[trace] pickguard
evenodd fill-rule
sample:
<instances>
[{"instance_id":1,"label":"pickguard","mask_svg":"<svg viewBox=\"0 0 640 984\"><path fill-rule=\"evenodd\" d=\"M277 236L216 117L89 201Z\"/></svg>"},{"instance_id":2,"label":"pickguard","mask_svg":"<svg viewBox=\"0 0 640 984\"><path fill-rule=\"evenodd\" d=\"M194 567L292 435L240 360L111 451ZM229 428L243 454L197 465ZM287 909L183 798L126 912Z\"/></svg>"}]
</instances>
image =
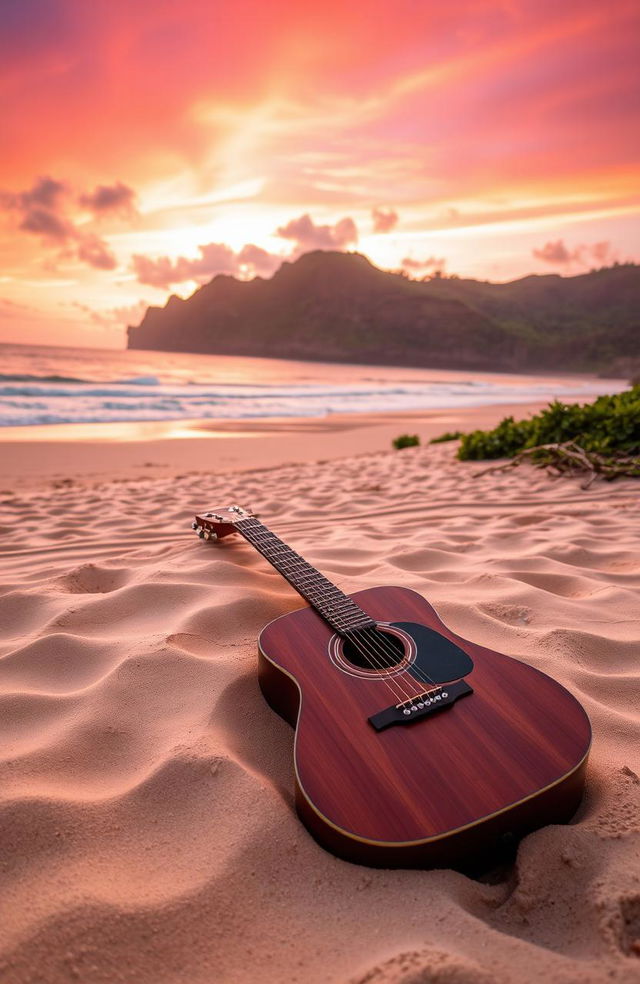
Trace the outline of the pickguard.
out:
<instances>
[{"instance_id":1,"label":"pickguard","mask_svg":"<svg viewBox=\"0 0 640 984\"><path fill-rule=\"evenodd\" d=\"M473 661L461 648L434 630L419 623L407 622L395 622L390 624L411 636L416 644L416 658L408 672L420 680L426 678L435 683L443 683L462 678L473 670Z\"/></svg>"}]
</instances>

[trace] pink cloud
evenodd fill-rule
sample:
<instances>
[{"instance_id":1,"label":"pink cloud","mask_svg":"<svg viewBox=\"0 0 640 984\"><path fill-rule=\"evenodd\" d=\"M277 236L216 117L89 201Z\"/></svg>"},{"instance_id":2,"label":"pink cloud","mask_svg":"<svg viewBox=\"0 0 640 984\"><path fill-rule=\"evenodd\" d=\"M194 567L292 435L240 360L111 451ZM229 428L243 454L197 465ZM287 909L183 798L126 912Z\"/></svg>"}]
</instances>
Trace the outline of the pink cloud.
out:
<instances>
[{"instance_id":1,"label":"pink cloud","mask_svg":"<svg viewBox=\"0 0 640 984\"><path fill-rule=\"evenodd\" d=\"M80 204L98 215L113 213L128 216L135 213L135 200L136 196L134 190L118 180L112 185L98 185L93 192L81 194L79 198Z\"/></svg>"},{"instance_id":2,"label":"pink cloud","mask_svg":"<svg viewBox=\"0 0 640 984\"><path fill-rule=\"evenodd\" d=\"M77 246L76 254L79 259L95 269L102 270L112 270L118 265L115 257L106 244L101 238L94 234L88 233L76 234Z\"/></svg>"},{"instance_id":3,"label":"pink cloud","mask_svg":"<svg viewBox=\"0 0 640 984\"><path fill-rule=\"evenodd\" d=\"M246 244L241 250L238 255L238 263L240 267L247 266L257 275L269 277L278 269L282 262L282 258L270 253L264 249L253 244Z\"/></svg>"},{"instance_id":4,"label":"pink cloud","mask_svg":"<svg viewBox=\"0 0 640 984\"><path fill-rule=\"evenodd\" d=\"M373 230L377 233L386 233L391 231L398 223L398 214L392 209L385 210L377 207L372 210Z\"/></svg>"},{"instance_id":5,"label":"pink cloud","mask_svg":"<svg viewBox=\"0 0 640 984\"><path fill-rule=\"evenodd\" d=\"M154 259L135 253L132 258L132 268L136 274L139 282L162 289L168 289L171 285L194 281L201 284L205 283L218 274L236 275L240 274L271 275L281 263L282 259L253 244L247 244L237 253L224 243L211 243L198 246L201 256L194 258L179 256L175 261L164 255Z\"/></svg>"},{"instance_id":6,"label":"pink cloud","mask_svg":"<svg viewBox=\"0 0 640 984\"><path fill-rule=\"evenodd\" d=\"M571 249L566 246L563 238L555 241L550 241L540 248L532 250L532 256L546 263L557 266L568 266L574 264L586 266L593 265L594 262L602 265L615 260L615 254L609 241L602 241L591 244L579 244Z\"/></svg>"},{"instance_id":7,"label":"pink cloud","mask_svg":"<svg viewBox=\"0 0 640 984\"><path fill-rule=\"evenodd\" d=\"M296 246L296 252L300 253L318 249L323 250L342 249L348 245L356 243L358 239L358 232L355 223L351 217L345 217L333 225L315 225L309 214L305 214L277 229L276 233L279 237L293 241Z\"/></svg>"},{"instance_id":8,"label":"pink cloud","mask_svg":"<svg viewBox=\"0 0 640 984\"><path fill-rule=\"evenodd\" d=\"M117 262L105 241L94 233L76 225L68 215L67 204L71 188L65 183L49 177L39 177L31 188L21 192L0 192L0 208L18 217L18 229L39 237L44 244L57 247L61 250L60 257L74 256L94 269L109 270L116 268Z\"/></svg>"}]
</instances>

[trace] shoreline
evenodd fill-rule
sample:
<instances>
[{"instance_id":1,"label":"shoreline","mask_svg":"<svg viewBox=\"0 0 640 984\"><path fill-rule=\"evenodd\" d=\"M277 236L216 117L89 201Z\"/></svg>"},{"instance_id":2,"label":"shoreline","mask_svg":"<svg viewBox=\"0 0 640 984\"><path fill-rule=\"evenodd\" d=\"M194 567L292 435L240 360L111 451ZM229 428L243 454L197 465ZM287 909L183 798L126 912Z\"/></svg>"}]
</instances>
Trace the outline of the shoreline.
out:
<instances>
[{"instance_id":1,"label":"shoreline","mask_svg":"<svg viewBox=\"0 0 640 984\"><path fill-rule=\"evenodd\" d=\"M533 403L495 404L476 407L380 413L331 414L323 417L247 418L235 420L175 420L171 421L49 425L7 428L0 432L0 487L6 491L67 481L96 482L170 477L187 472L208 472L225 473L277 467L287 464L331 460L391 450L391 440L403 432L417 433L423 445L446 431L493 428L504 417L511 415L522 418L538 412L549 404L547 400ZM579 396L565 402L579 402Z\"/></svg>"}]
</instances>

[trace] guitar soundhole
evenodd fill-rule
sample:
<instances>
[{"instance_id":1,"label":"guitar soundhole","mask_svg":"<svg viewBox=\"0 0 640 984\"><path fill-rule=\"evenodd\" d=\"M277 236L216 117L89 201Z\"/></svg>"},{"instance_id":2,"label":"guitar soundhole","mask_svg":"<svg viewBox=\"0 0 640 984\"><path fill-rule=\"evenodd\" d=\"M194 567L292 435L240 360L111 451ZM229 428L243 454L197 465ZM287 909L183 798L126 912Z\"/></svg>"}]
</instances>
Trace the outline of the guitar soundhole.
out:
<instances>
[{"instance_id":1,"label":"guitar soundhole","mask_svg":"<svg viewBox=\"0 0 640 984\"><path fill-rule=\"evenodd\" d=\"M344 638L342 649L344 659L356 667L368 670L387 670L401 663L405 657L405 648L402 640L393 634L383 632L375 628L369 628L350 633L349 638Z\"/></svg>"}]
</instances>

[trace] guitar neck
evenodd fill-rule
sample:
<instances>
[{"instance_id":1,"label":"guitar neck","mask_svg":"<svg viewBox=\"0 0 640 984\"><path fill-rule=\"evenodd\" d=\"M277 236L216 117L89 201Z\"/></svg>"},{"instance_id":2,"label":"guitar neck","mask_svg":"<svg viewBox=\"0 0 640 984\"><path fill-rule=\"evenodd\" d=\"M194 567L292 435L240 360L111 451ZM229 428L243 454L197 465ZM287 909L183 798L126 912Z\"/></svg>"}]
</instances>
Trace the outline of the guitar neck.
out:
<instances>
[{"instance_id":1,"label":"guitar neck","mask_svg":"<svg viewBox=\"0 0 640 984\"><path fill-rule=\"evenodd\" d=\"M256 518L249 517L235 522L235 528L254 547L339 634L345 634L350 631L375 625L375 621L335 585L285 543Z\"/></svg>"}]
</instances>

